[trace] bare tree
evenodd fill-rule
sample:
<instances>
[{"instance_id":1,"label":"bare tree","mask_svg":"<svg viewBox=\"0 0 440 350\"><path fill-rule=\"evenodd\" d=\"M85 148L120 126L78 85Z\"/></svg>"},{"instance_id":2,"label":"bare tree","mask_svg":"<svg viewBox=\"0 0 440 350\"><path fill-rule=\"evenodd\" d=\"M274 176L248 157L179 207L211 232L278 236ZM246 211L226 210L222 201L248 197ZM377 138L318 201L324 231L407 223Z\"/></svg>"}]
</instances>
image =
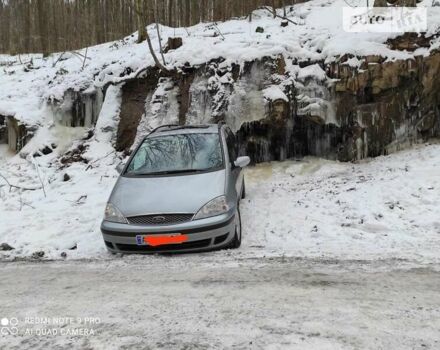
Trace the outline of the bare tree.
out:
<instances>
[{"instance_id":1,"label":"bare tree","mask_svg":"<svg viewBox=\"0 0 440 350\"><path fill-rule=\"evenodd\" d=\"M187 27L202 21L217 22L237 16L247 16L254 10L263 6L268 9L273 16L284 18L288 14L285 6L307 0L149 0L0 0L0 53L15 53L42 52L46 57L50 52L59 51L71 51L107 41L118 40L138 29L139 35L139 43L147 39L145 31L146 25L157 22L162 25L168 25L174 27L182 26ZM411 7L415 0L396 0ZM284 15L278 14L274 9L278 7L285 7Z\"/></svg>"},{"instance_id":2,"label":"bare tree","mask_svg":"<svg viewBox=\"0 0 440 350\"><path fill-rule=\"evenodd\" d=\"M272 0L272 6L273 14L273 18L276 18L277 16L275 1L276 0Z\"/></svg>"},{"instance_id":3,"label":"bare tree","mask_svg":"<svg viewBox=\"0 0 440 350\"><path fill-rule=\"evenodd\" d=\"M143 1L141 0L135 0L136 15L138 32L138 38L137 42L140 43L147 39L147 35L145 27L144 12Z\"/></svg>"},{"instance_id":4,"label":"bare tree","mask_svg":"<svg viewBox=\"0 0 440 350\"><path fill-rule=\"evenodd\" d=\"M44 0L38 0L36 1L37 7L37 13L38 21L39 35L42 53L43 53L43 57L47 57L49 54L48 40L47 29L47 20L45 2Z\"/></svg>"}]
</instances>

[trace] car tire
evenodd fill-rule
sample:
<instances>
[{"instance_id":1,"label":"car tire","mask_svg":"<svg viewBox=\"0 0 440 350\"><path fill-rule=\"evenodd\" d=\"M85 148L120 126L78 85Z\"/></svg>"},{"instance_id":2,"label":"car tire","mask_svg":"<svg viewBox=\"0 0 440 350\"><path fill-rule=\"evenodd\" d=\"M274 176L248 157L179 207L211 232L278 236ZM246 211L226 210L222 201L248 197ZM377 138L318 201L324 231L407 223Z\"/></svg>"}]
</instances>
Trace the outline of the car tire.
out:
<instances>
[{"instance_id":1,"label":"car tire","mask_svg":"<svg viewBox=\"0 0 440 350\"><path fill-rule=\"evenodd\" d=\"M241 246L242 236L242 232L241 217L239 208L237 206L236 217L239 220L236 220L235 233L234 237L230 244L228 248L231 249L237 249Z\"/></svg>"},{"instance_id":2,"label":"car tire","mask_svg":"<svg viewBox=\"0 0 440 350\"><path fill-rule=\"evenodd\" d=\"M241 199L245 199L246 195L245 181L243 178L242 189Z\"/></svg>"}]
</instances>

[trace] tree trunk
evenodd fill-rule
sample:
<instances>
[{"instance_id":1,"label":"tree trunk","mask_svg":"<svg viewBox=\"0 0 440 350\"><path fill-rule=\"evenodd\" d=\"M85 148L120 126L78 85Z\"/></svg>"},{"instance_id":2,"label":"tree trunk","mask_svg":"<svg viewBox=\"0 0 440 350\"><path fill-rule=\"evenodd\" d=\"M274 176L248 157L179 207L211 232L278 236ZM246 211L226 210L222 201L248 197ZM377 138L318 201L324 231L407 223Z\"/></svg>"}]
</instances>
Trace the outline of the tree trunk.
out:
<instances>
[{"instance_id":1,"label":"tree trunk","mask_svg":"<svg viewBox=\"0 0 440 350\"><path fill-rule=\"evenodd\" d=\"M137 42L140 43L146 40L147 39L147 35L145 27L145 23L143 9L142 0L135 0L136 15L138 31L138 38Z\"/></svg>"},{"instance_id":2,"label":"tree trunk","mask_svg":"<svg viewBox=\"0 0 440 350\"><path fill-rule=\"evenodd\" d=\"M27 1L23 3L24 9L23 7L24 25L24 42L23 44L24 52L31 52L30 44L31 34L31 15L30 6L32 6Z\"/></svg>"},{"instance_id":3,"label":"tree trunk","mask_svg":"<svg viewBox=\"0 0 440 350\"><path fill-rule=\"evenodd\" d=\"M44 5L45 4L45 0L37 0L37 16L38 20L39 36L40 40L41 50L43 54L43 57L47 57L49 55L47 37L47 28L46 23L47 25L46 9Z\"/></svg>"},{"instance_id":4,"label":"tree trunk","mask_svg":"<svg viewBox=\"0 0 440 350\"><path fill-rule=\"evenodd\" d=\"M374 7L387 7L387 0L374 0Z\"/></svg>"},{"instance_id":5,"label":"tree trunk","mask_svg":"<svg viewBox=\"0 0 440 350\"><path fill-rule=\"evenodd\" d=\"M173 21L173 2L172 0L168 0L168 26L171 27L175 27L175 23Z\"/></svg>"}]
</instances>

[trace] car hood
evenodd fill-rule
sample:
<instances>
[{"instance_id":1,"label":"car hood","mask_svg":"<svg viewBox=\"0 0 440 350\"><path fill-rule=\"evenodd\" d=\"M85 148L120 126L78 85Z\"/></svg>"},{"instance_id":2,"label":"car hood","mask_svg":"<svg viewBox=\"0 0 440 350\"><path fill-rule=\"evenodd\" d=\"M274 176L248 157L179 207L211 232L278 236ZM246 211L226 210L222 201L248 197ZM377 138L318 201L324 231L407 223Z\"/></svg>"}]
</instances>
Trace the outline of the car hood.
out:
<instances>
[{"instance_id":1,"label":"car hood","mask_svg":"<svg viewBox=\"0 0 440 350\"><path fill-rule=\"evenodd\" d=\"M195 213L206 203L216 197L224 195L225 189L225 170L190 175L151 177L120 177L116 184L109 201L113 204L127 217L152 214L181 213Z\"/></svg>"}]
</instances>

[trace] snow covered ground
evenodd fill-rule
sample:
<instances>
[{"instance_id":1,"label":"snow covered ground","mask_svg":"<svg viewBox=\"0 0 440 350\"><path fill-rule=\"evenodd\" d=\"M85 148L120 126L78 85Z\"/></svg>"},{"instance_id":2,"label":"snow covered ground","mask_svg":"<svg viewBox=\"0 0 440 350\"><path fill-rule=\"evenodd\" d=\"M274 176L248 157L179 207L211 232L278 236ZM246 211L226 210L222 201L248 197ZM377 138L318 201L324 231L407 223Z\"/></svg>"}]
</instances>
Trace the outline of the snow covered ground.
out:
<instances>
[{"instance_id":1,"label":"snow covered ground","mask_svg":"<svg viewBox=\"0 0 440 350\"><path fill-rule=\"evenodd\" d=\"M302 160L258 165L246 170L247 197L241 205L244 235L242 249L215 253L218 257L232 254L238 258L272 256L354 259L403 259L421 263L440 262L440 144L434 143L356 164L335 162L312 158ZM117 158L111 154L94 163L75 163L61 171L53 166L43 166L45 157L40 157L39 170L45 190L23 191L10 188L0 179L0 243L8 243L14 250L0 252L2 259L37 256L44 252L44 259L62 259L61 255L67 254L67 259L114 259L106 251L100 235L99 227L105 204L117 176L115 169ZM11 184L34 188L41 187L35 165L16 157L9 160L0 172ZM64 182L64 174L68 174L70 179Z\"/></svg>"},{"instance_id":2,"label":"snow covered ground","mask_svg":"<svg viewBox=\"0 0 440 350\"><path fill-rule=\"evenodd\" d=\"M301 161L259 165L248 172L249 198L243 206L247 247L290 256L336 257L350 259L396 258L416 260L426 262L440 261L439 252L440 244L440 145L434 144L355 164L338 163L310 158Z\"/></svg>"},{"instance_id":3,"label":"snow covered ground","mask_svg":"<svg viewBox=\"0 0 440 350\"><path fill-rule=\"evenodd\" d=\"M438 268L411 268L393 260L370 262L362 262L291 259L236 259L232 262L217 259L211 255L204 261L184 256L125 259L121 261L25 263L0 263L2 281L0 285L1 303L0 317L17 318L17 335L0 335L0 348L10 350L33 349L94 349L98 350L127 349L153 349L176 350L193 349L282 350L354 350L365 349L434 350L439 348L440 304L440 274Z\"/></svg>"}]
</instances>

